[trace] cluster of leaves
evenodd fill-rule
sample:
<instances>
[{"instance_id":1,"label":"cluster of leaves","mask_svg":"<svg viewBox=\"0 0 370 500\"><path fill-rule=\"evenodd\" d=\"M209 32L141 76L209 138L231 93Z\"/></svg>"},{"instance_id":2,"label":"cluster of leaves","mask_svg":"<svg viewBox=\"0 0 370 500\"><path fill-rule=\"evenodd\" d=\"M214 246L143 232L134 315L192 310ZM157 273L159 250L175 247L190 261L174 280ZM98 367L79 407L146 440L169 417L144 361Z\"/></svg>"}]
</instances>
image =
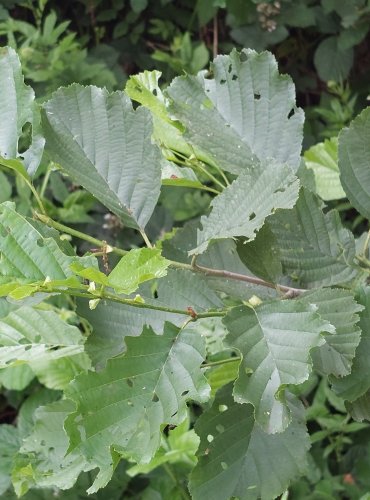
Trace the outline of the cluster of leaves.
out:
<instances>
[{"instance_id":1,"label":"cluster of leaves","mask_svg":"<svg viewBox=\"0 0 370 500\"><path fill-rule=\"evenodd\" d=\"M333 168L320 168L320 157L336 143L326 142L301 160L304 112L296 106L293 80L281 74L271 53L246 50L215 58L210 71L176 78L164 91L159 86L160 72L144 72L130 78L123 93L75 84L58 90L39 109L32 89L24 84L19 59L12 48L0 49L0 95L3 120L0 126L0 160L5 187L12 173L31 191L36 207L31 218L23 199L10 200L12 190L4 191L0 210L0 382L18 411L17 425L0 425L0 490L5 499L23 495L49 498L52 489L67 497L85 490L97 497L150 498L159 491L163 498L188 498L200 499L271 499L283 494L300 475L308 477L292 487L292 494L309 496L312 482L317 484L315 494L327 491L331 471L320 469L319 454L340 453L350 440L341 436L369 432L362 421L370 418L369 342L370 286L369 232L357 237L342 224L338 211L327 209L322 201L346 196L366 221L370 219L369 129L370 109L365 109L339 136ZM66 189L60 171L72 186L81 186L111 212L124 230L137 234L137 247L125 249L54 221L55 201L46 199L48 181L54 176L51 194ZM176 196L178 211L187 198L177 193L190 194L192 222L170 232L154 231L153 214ZM367 493L368 484L361 475L366 449L360 462L353 457L337 473L348 480L332 482L337 491L352 488L355 495ZM91 250L80 256L65 235L86 240ZM133 486L138 473L150 478L138 493ZM49 160L51 164L39 190L37 176ZM195 212L196 195L204 195ZM18 403L13 391L24 391ZM313 399L310 395L320 379L320 385ZM157 470L167 471L167 483ZM328 404L338 411L330 416Z\"/></svg>"}]
</instances>

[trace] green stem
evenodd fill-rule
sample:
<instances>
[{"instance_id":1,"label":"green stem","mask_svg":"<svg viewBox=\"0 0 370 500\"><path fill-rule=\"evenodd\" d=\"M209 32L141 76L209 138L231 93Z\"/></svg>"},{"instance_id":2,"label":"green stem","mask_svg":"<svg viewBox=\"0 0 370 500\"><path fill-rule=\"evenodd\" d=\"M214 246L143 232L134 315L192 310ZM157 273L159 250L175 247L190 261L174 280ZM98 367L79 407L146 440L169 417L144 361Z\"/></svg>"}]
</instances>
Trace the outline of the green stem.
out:
<instances>
[{"instance_id":1,"label":"green stem","mask_svg":"<svg viewBox=\"0 0 370 500\"><path fill-rule=\"evenodd\" d=\"M51 174L51 168L48 168L46 173L44 176L44 177L40 191L40 198L43 198L45 193L46 188Z\"/></svg>"},{"instance_id":2,"label":"green stem","mask_svg":"<svg viewBox=\"0 0 370 500\"><path fill-rule=\"evenodd\" d=\"M127 254L128 252L122 249L108 245L105 241L95 238L87 234L74 229L55 221L46 215L40 214L36 212L35 217L48 226L58 230L59 231L68 234L77 238L88 242L99 248L109 247L108 248L109 251L117 254L122 256Z\"/></svg>"},{"instance_id":3,"label":"green stem","mask_svg":"<svg viewBox=\"0 0 370 500\"><path fill-rule=\"evenodd\" d=\"M201 368L205 368L212 367L225 364L230 363L237 361L239 361L243 358L239 357L233 357L225 359L224 359L212 362L205 363L201 365Z\"/></svg>"},{"instance_id":4,"label":"green stem","mask_svg":"<svg viewBox=\"0 0 370 500\"><path fill-rule=\"evenodd\" d=\"M366 237L363 248L362 253L362 255L366 258L367 249L368 249L370 238L370 230L369 230Z\"/></svg>"},{"instance_id":5,"label":"green stem","mask_svg":"<svg viewBox=\"0 0 370 500\"><path fill-rule=\"evenodd\" d=\"M150 250L151 248L152 250L153 246L150 241L144 230L145 229L140 229L140 233L146 245Z\"/></svg>"}]
</instances>

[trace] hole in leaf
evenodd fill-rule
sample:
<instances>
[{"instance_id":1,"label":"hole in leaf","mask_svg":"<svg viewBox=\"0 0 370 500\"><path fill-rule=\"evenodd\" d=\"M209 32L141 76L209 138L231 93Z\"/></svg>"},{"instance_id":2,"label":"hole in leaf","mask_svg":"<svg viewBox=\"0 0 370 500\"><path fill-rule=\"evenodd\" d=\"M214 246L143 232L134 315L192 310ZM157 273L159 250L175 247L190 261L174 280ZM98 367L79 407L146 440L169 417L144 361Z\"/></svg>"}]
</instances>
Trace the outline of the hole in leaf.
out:
<instances>
[{"instance_id":1,"label":"hole in leaf","mask_svg":"<svg viewBox=\"0 0 370 500\"><path fill-rule=\"evenodd\" d=\"M279 187L281 188L277 188L274 192L274 194L279 193L279 192L283 193L285 192L285 188Z\"/></svg>"},{"instance_id":2,"label":"hole in leaf","mask_svg":"<svg viewBox=\"0 0 370 500\"><path fill-rule=\"evenodd\" d=\"M232 71L232 64L229 64L228 71L230 74Z\"/></svg>"},{"instance_id":3,"label":"hole in leaf","mask_svg":"<svg viewBox=\"0 0 370 500\"><path fill-rule=\"evenodd\" d=\"M287 118L290 119L293 115L294 117L295 112L296 111L292 108L288 114Z\"/></svg>"},{"instance_id":4,"label":"hole in leaf","mask_svg":"<svg viewBox=\"0 0 370 500\"><path fill-rule=\"evenodd\" d=\"M31 145L32 141L32 125L30 122L26 122L23 126L22 129L22 133L19 142L19 153L23 153L28 150Z\"/></svg>"},{"instance_id":5,"label":"hole in leaf","mask_svg":"<svg viewBox=\"0 0 370 500\"><path fill-rule=\"evenodd\" d=\"M132 407L133 406L133 402L130 400L129 399L127 403L129 407L130 405Z\"/></svg>"},{"instance_id":6,"label":"hole in leaf","mask_svg":"<svg viewBox=\"0 0 370 500\"><path fill-rule=\"evenodd\" d=\"M240 60L241 62L245 62L248 60L248 56L247 55L243 50L240 54Z\"/></svg>"},{"instance_id":7,"label":"hole in leaf","mask_svg":"<svg viewBox=\"0 0 370 500\"><path fill-rule=\"evenodd\" d=\"M25 351L29 351L32 347L32 346L28 344L28 345L25 346Z\"/></svg>"},{"instance_id":8,"label":"hole in leaf","mask_svg":"<svg viewBox=\"0 0 370 500\"><path fill-rule=\"evenodd\" d=\"M152 402L158 402L159 400L158 395L154 392L152 399Z\"/></svg>"},{"instance_id":9,"label":"hole in leaf","mask_svg":"<svg viewBox=\"0 0 370 500\"><path fill-rule=\"evenodd\" d=\"M254 93L254 98L255 100L259 100L261 98L261 94L259 93Z\"/></svg>"},{"instance_id":10,"label":"hole in leaf","mask_svg":"<svg viewBox=\"0 0 370 500\"><path fill-rule=\"evenodd\" d=\"M226 80L225 79L221 79L220 82L221 86L222 85L226 83Z\"/></svg>"},{"instance_id":11,"label":"hole in leaf","mask_svg":"<svg viewBox=\"0 0 370 500\"><path fill-rule=\"evenodd\" d=\"M210 443L214 440L214 436L210 434L208 435L207 436L207 441Z\"/></svg>"},{"instance_id":12,"label":"hole in leaf","mask_svg":"<svg viewBox=\"0 0 370 500\"><path fill-rule=\"evenodd\" d=\"M132 379L128 378L126 381L128 386L131 387L133 387L133 383Z\"/></svg>"},{"instance_id":13,"label":"hole in leaf","mask_svg":"<svg viewBox=\"0 0 370 500\"><path fill-rule=\"evenodd\" d=\"M238 77L235 73L232 77L232 80L235 81L239 78Z\"/></svg>"},{"instance_id":14,"label":"hole in leaf","mask_svg":"<svg viewBox=\"0 0 370 500\"><path fill-rule=\"evenodd\" d=\"M157 91L158 90L154 88L152 91L153 95L156 96L158 95Z\"/></svg>"},{"instance_id":15,"label":"hole in leaf","mask_svg":"<svg viewBox=\"0 0 370 500\"><path fill-rule=\"evenodd\" d=\"M176 410L171 416L171 418L175 417L176 416L178 412Z\"/></svg>"},{"instance_id":16,"label":"hole in leaf","mask_svg":"<svg viewBox=\"0 0 370 500\"><path fill-rule=\"evenodd\" d=\"M253 211L249 216L249 221L253 220L254 218L255 220L256 215Z\"/></svg>"},{"instance_id":17,"label":"hole in leaf","mask_svg":"<svg viewBox=\"0 0 370 500\"><path fill-rule=\"evenodd\" d=\"M41 446L45 446L46 443L45 440L41 440L40 443Z\"/></svg>"},{"instance_id":18,"label":"hole in leaf","mask_svg":"<svg viewBox=\"0 0 370 500\"><path fill-rule=\"evenodd\" d=\"M38 238L36 244L37 242L37 246L42 247L44 247L44 240L42 238Z\"/></svg>"},{"instance_id":19,"label":"hole in leaf","mask_svg":"<svg viewBox=\"0 0 370 500\"><path fill-rule=\"evenodd\" d=\"M188 394L189 392L189 390L186 390L182 392L181 396L184 396Z\"/></svg>"},{"instance_id":20,"label":"hole in leaf","mask_svg":"<svg viewBox=\"0 0 370 500\"><path fill-rule=\"evenodd\" d=\"M223 470L229 469L228 468L228 466L226 462L221 462L221 466Z\"/></svg>"}]
</instances>

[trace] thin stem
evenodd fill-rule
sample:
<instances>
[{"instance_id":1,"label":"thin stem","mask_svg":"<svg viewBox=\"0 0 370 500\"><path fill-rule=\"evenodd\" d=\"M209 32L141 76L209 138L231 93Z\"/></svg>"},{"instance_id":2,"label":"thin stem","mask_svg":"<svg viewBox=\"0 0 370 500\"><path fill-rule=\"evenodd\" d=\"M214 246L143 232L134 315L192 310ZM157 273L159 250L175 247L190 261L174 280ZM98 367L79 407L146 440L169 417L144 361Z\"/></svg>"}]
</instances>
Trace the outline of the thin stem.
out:
<instances>
[{"instance_id":1,"label":"thin stem","mask_svg":"<svg viewBox=\"0 0 370 500\"><path fill-rule=\"evenodd\" d=\"M240 361L241 359L241 357L232 357L230 358L224 359L212 362L205 363L201 365L201 368L206 368L221 365L229 363L236 361Z\"/></svg>"},{"instance_id":2,"label":"thin stem","mask_svg":"<svg viewBox=\"0 0 370 500\"><path fill-rule=\"evenodd\" d=\"M197 265L194 259L193 260L192 267L194 271L201 272L207 276L211 276L220 277L233 280L241 281L270 288L279 290L281 292L288 294L289 297L294 297L300 295L306 291L305 289L301 289L283 285L271 283L259 278L255 277L232 272L230 271L214 269L209 268Z\"/></svg>"},{"instance_id":3,"label":"thin stem","mask_svg":"<svg viewBox=\"0 0 370 500\"><path fill-rule=\"evenodd\" d=\"M153 246L150 241L148 237L143 229L140 229L140 233L147 247L151 249L153 248Z\"/></svg>"},{"instance_id":4,"label":"thin stem","mask_svg":"<svg viewBox=\"0 0 370 500\"><path fill-rule=\"evenodd\" d=\"M215 58L218 54L218 21L217 14L216 14L213 19L213 58Z\"/></svg>"},{"instance_id":5,"label":"thin stem","mask_svg":"<svg viewBox=\"0 0 370 500\"><path fill-rule=\"evenodd\" d=\"M198 168L216 184L223 190L226 186L221 183L217 178L206 169L201 161L197 160L196 161L193 160L192 159L191 164Z\"/></svg>"},{"instance_id":6,"label":"thin stem","mask_svg":"<svg viewBox=\"0 0 370 500\"><path fill-rule=\"evenodd\" d=\"M367 236L365 240L362 252L362 254L366 259L366 255L369 244L370 238L370 229L367 234Z\"/></svg>"},{"instance_id":7,"label":"thin stem","mask_svg":"<svg viewBox=\"0 0 370 500\"><path fill-rule=\"evenodd\" d=\"M105 241L95 238L87 234L71 228L60 223L55 221L46 215L40 214L36 212L35 217L45 224L58 230L62 232L88 242L99 248L108 247L109 251L117 254L122 256L127 254L127 251L119 248L108 245Z\"/></svg>"},{"instance_id":8,"label":"thin stem","mask_svg":"<svg viewBox=\"0 0 370 500\"><path fill-rule=\"evenodd\" d=\"M51 168L48 168L43 180L43 182L40 191L40 198L43 198L45 193L46 188L51 174Z\"/></svg>"}]
</instances>

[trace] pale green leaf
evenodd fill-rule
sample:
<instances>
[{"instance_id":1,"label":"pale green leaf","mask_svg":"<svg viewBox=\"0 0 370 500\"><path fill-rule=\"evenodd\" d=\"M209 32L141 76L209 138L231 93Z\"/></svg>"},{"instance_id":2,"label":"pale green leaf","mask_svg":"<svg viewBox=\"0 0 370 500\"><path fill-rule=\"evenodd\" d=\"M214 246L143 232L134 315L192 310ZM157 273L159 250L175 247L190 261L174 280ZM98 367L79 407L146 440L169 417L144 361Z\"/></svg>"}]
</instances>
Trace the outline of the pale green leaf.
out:
<instances>
[{"instance_id":1,"label":"pale green leaf","mask_svg":"<svg viewBox=\"0 0 370 500\"><path fill-rule=\"evenodd\" d=\"M9 367L4 369L0 369L0 385L9 390L13 390L20 391L24 390L31 382L35 378L35 374L27 364L23 364L19 365L13 365Z\"/></svg>"},{"instance_id":2,"label":"pale green leaf","mask_svg":"<svg viewBox=\"0 0 370 500\"><path fill-rule=\"evenodd\" d=\"M161 256L161 252L157 249L142 248L131 250L127 255L123 256L108 277L109 285L114 288L117 293L130 294L137 290L140 284L146 281L165 276L167 273L167 269L171 262Z\"/></svg>"},{"instance_id":3,"label":"pale green leaf","mask_svg":"<svg viewBox=\"0 0 370 500\"><path fill-rule=\"evenodd\" d=\"M318 195L325 201L341 199L347 196L343 190L339 176L338 159L338 138L330 138L313 146L304 153L304 156L306 167L313 172L315 184L315 189Z\"/></svg>"},{"instance_id":4,"label":"pale green leaf","mask_svg":"<svg viewBox=\"0 0 370 500\"><path fill-rule=\"evenodd\" d=\"M0 495L4 494L11 484L11 478L10 476L12 468L13 459L20 446L20 441L17 428L12 425L2 424L4 425L0 425Z\"/></svg>"},{"instance_id":5,"label":"pale green leaf","mask_svg":"<svg viewBox=\"0 0 370 500\"><path fill-rule=\"evenodd\" d=\"M201 223L202 229L198 230L197 239L197 247L190 252L198 254L204 252L212 239L223 239L233 237L243 236L250 240L254 239L257 232L262 226L266 218L280 208L289 208L293 207L299 193L299 182L288 166L277 165L270 161L246 171L238 177L235 181L211 202L212 211L210 215L201 217Z\"/></svg>"},{"instance_id":6,"label":"pale green leaf","mask_svg":"<svg viewBox=\"0 0 370 500\"><path fill-rule=\"evenodd\" d=\"M347 282L354 278L356 274L356 269L354 264L355 250L355 244L353 234L342 225L338 211L332 210L324 214L322 202L307 190L302 189L297 203L293 210L281 210L268 220L277 240L277 248L280 254L284 272L293 280L307 287L329 286Z\"/></svg>"},{"instance_id":7,"label":"pale green leaf","mask_svg":"<svg viewBox=\"0 0 370 500\"><path fill-rule=\"evenodd\" d=\"M361 290L357 299L359 303L364 306L364 310L360 314L360 321L359 326L361 330L361 340L357 349L350 374L344 377L340 378L331 377L332 387L336 394L346 400L353 401L359 398L370 389L370 366L369 362L370 352L370 287L366 287Z\"/></svg>"},{"instance_id":8,"label":"pale green leaf","mask_svg":"<svg viewBox=\"0 0 370 500\"><path fill-rule=\"evenodd\" d=\"M202 440L198 451L198 462L190 477L190 490L193 500L228 500L235 497L241 500L271 500L284 492L292 481L307 471L306 457L310 444L304 423L304 414L302 406L298 401L292 400L288 403L293 420L284 432L273 435L264 433L254 420L252 405L238 404L233 401L230 385L219 391L211 408L198 419L195 429Z\"/></svg>"},{"instance_id":9,"label":"pale green leaf","mask_svg":"<svg viewBox=\"0 0 370 500\"><path fill-rule=\"evenodd\" d=\"M320 79L326 82L332 80L340 82L346 79L353 63L353 48L345 49L341 50L339 44L339 40L337 36L330 36L321 41L315 52L314 59L314 64Z\"/></svg>"},{"instance_id":10,"label":"pale green leaf","mask_svg":"<svg viewBox=\"0 0 370 500\"><path fill-rule=\"evenodd\" d=\"M75 84L67 88L58 90L44 106L42 120L47 143L46 148L53 159L62 165L63 170L69 174L75 182L79 183L120 218L124 224L134 228L144 228L153 211L159 196L161 177L161 154L159 148L151 142L153 127L150 112L141 107L134 110L128 97L122 92L109 93L104 89L93 87L83 87Z\"/></svg>"},{"instance_id":11,"label":"pale green leaf","mask_svg":"<svg viewBox=\"0 0 370 500\"><path fill-rule=\"evenodd\" d=\"M370 108L367 108L358 116L353 120L348 128L343 129L339 136L339 166L341 182L348 198L355 208L366 218L370 220L370 195L369 191L370 181L370 171L369 167L370 155L370 148L369 144L370 134Z\"/></svg>"},{"instance_id":12,"label":"pale green leaf","mask_svg":"<svg viewBox=\"0 0 370 500\"><path fill-rule=\"evenodd\" d=\"M302 137L303 111L296 107L294 86L289 76L279 75L277 65L273 56L266 52L259 54L251 50L244 50L240 53L234 50L230 55L221 55L216 57L211 67L211 75L204 71L195 76L185 76L176 78L166 91L171 100L170 111L186 128L184 138L212 159L220 168L238 175L258 159L273 158L278 164L287 163L295 171L299 165Z\"/></svg>"},{"instance_id":13,"label":"pale green leaf","mask_svg":"<svg viewBox=\"0 0 370 500\"><path fill-rule=\"evenodd\" d=\"M358 314L364 307L356 302L353 295L350 291L339 289L322 289L306 293L302 296L301 300L307 303L315 304L318 309L317 311L322 319L327 321L335 327L335 333L331 334L325 335L325 344L313 350L311 354L315 369L325 374L332 374L338 377L342 377L350 373L353 359L361 338L361 331L357 324L360 318Z\"/></svg>"},{"instance_id":14,"label":"pale green leaf","mask_svg":"<svg viewBox=\"0 0 370 500\"><path fill-rule=\"evenodd\" d=\"M217 391L222 387L233 381L238 377L239 367L240 362L238 359L234 360L230 357L230 362L212 368L206 372L206 376L209 383L211 387L211 397L214 397Z\"/></svg>"},{"instance_id":15,"label":"pale green leaf","mask_svg":"<svg viewBox=\"0 0 370 500\"><path fill-rule=\"evenodd\" d=\"M2 158L6 160L15 160L19 158L24 161L24 165L28 173L32 175L36 170L41 160L44 144L44 140L39 132L39 113L35 103L35 95L33 90L29 86L25 85L20 62L15 50L9 47L2 47L0 50L0 106L2 114L2 118L0 126L0 163L3 163ZM32 127L32 143L28 150L22 153L19 152L19 141L22 134L22 129L28 122Z\"/></svg>"},{"instance_id":16,"label":"pale green leaf","mask_svg":"<svg viewBox=\"0 0 370 500\"><path fill-rule=\"evenodd\" d=\"M346 409L351 415L354 420L361 422L364 420L370 421L370 391L368 391L357 399L351 402L346 402Z\"/></svg>"},{"instance_id":17,"label":"pale green leaf","mask_svg":"<svg viewBox=\"0 0 370 500\"><path fill-rule=\"evenodd\" d=\"M69 417L66 423L66 428L70 438L70 451L79 448L89 460L93 460L100 469L100 474L111 474L111 450L116 450L126 457L141 463L148 463L154 455L160 444L161 426L165 424L177 425L183 421L187 414L186 401L190 399L201 402L206 400L209 394L209 388L200 368L205 355L203 339L192 331L182 330L166 322L163 335L155 335L151 329L145 329L139 337L126 338L127 352L123 357L110 360L105 369L98 373L90 373L77 377L71 384L66 393L76 404L76 412Z\"/></svg>"},{"instance_id":18,"label":"pale green leaf","mask_svg":"<svg viewBox=\"0 0 370 500\"><path fill-rule=\"evenodd\" d=\"M224 318L224 322L229 332L225 340L225 344L232 348L238 349L242 357L239 370L239 375L234 388L235 401L242 403L252 403L255 409L256 420L265 431L271 433L282 432L288 425L291 417L286 401L285 389L286 385L298 385L307 380L312 368L310 353L311 349L324 343L321 333L325 332L334 333L334 327L319 317L316 306L295 299L263 304L254 309L246 306L239 306L232 309Z\"/></svg>"},{"instance_id":19,"label":"pale green leaf","mask_svg":"<svg viewBox=\"0 0 370 500\"><path fill-rule=\"evenodd\" d=\"M69 265L76 261L91 266L97 265L94 257L79 258L67 255L62 251L60 243L55 239L46 235L28 220L16 212L13 203L6 202L0 205L0 250L2 258L0 269L0 283L17 283L24 284L43 281L47 278L53 280L64 280L73 274Z\"/></svg>"},{"instance_id":20,"label":"pale green leaf","mask_svg":"<svg viewBox=\"0 0 370 500\"><path fill-rule=\"evenodd\" d=\"M38 310L30 307L24 306L12 312L6 317L0 320L0 368L2 368L23 363L28 363L32 369L33 365L37 368L39 362L75 355L83 352L83 338L81 333L76 327L72 326L61 320L55 312L51 311Z\"/></svg>"}]
</instances>

